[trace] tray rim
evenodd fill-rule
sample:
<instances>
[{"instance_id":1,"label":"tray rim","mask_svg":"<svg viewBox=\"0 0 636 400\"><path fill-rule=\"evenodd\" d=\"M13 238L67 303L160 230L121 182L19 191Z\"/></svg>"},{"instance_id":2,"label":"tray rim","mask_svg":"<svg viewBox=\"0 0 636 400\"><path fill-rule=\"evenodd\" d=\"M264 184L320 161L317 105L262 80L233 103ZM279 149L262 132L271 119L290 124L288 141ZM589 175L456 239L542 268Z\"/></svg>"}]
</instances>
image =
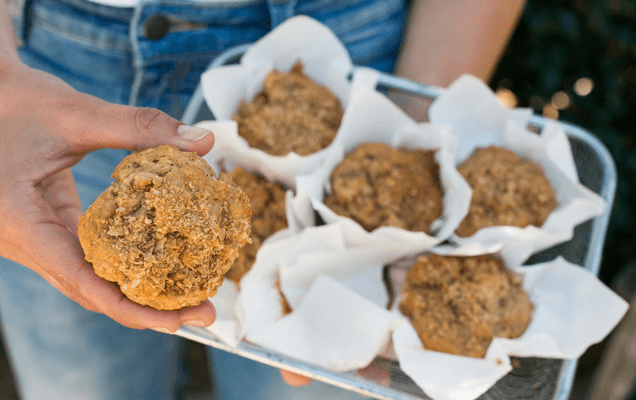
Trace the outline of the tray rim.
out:
<instances>
[{"instance_id":1,"label":"tray rim","mask_svg":"<svg viewBox=\"0 0 636 400\"><path fill-rule=\"evenodd\" d=\"M219 341L208 331L203 328L187 326L181 326L175 334L179 336L277 368L281 368L370 397L382 400L422 400L420 398L396 389L379 385L349 373L339 373L299 361L244 341L234 348ZM604 213L592 220L590 243L583 267L598 277L606 237L617 184L617 172L615 163L609 151L601 141L588 130L568 122L559 121L569 138L579 140L591 148L603 166L602 181L598 193L606 202ZM408 94L429 99L434 99L444 92L444 88L427 85L385 73L379 73L378 87L401 91ZM563 361L559 374L553 400L568 400L572 387L577 367L578 359L568 359ZM196 118L204 102L202 86L199 82L180 120L189 125L196 123ZM223 66L240 57L251 47L252 43L246 43L228 49L221 53L211 62L206 70ZM530 119L530 124L541 129L549 120L534 113Z\"/></svg>"}]
</instances>

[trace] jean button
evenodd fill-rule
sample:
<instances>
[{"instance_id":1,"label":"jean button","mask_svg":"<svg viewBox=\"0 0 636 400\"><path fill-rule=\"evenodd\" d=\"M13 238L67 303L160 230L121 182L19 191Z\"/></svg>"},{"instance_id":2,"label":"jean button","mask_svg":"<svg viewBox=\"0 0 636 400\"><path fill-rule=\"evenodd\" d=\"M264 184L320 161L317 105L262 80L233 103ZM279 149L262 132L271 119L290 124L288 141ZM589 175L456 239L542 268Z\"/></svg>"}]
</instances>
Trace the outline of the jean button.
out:
<instances>
[{"instance_id":1,"label":"jean button","mask_svg":"<svg viewBox=\"0 0 636 400\"><path fill-rule=\"evenodd\" d=\"M163 15L158 14L150 17L146 22L144 26L144 33L146 37L150 40L158 40L162 38L167 34L170 27L170 22L167 17Z\"/></svg>"}]
</instances>

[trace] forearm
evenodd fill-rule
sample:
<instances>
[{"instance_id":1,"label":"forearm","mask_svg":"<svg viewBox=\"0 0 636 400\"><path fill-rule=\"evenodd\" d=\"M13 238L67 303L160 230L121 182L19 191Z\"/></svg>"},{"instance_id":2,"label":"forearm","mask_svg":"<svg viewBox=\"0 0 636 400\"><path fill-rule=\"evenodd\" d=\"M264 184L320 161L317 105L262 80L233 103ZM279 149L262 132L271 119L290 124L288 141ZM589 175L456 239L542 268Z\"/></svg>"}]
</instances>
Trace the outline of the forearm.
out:
<instances>
[{"instance_id":1,"label":"forearm","mask_svg":"<svg viewBox=\"0 0 636 400\"><path fill-rule=\"evenodd\" d=\"M398 75L434 86L447 86L463 73L470 73L488 82L517 24L525 4L525 0L414 0L406 33L396 71Z\"/></svg>"},{"instance_id":2,"label":"forearm","mask_svg":"<svg viewBox=\"0 0 636 400\"><path fill-rule=\"evenodd\" d=\"M17 63L19 62L18 52L16 47L17 43L13 33L10 15L5 0L0 0L0 61L5 62L5 61Z\"/></svg>"}]
</instances>

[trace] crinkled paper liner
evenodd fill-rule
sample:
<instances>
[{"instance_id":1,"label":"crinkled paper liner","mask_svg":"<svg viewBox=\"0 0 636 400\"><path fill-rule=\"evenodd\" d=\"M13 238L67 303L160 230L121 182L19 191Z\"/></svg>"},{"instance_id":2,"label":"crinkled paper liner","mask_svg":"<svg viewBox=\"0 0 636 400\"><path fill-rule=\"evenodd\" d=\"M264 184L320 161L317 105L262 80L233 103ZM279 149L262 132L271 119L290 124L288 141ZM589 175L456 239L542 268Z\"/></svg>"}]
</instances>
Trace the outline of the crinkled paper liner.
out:
<instances>
[{"instance_id":1,"label":"crinkled paper liner","mask_svg":"<svg viewBox=\"0 0 636 400\"><path fill-rule=\"evenodd\" d=\"M202 88L206 103L218 121L231 121L238 108L241 100L250 101L263 90L263 81L271 70L289 71L296 61L302 61L305 74L317 82L329 88L339 99L346 115L349 96L353 87L375 85L377 74L366 68L356 69L352 82L347 78L352 70L351 60L344 46L328 28L314 19L304 16L297 16L288 20L256 42L243 56L239 64L224 66L208 70L202 76ZM226 154L226 161L230 168L235 160L249 160L254 165L267 164L267 178L280 181L293 189L295 184L294 176L311 172L324 158L327 153L325 149L306 156L291 153L285 156L272 156L258 149L251 148L236 130L223 135L217 135L215 147Z\"/></svg>"},{"instance_id":2,"label":"crinkled paper liner","mask_svg":"<svg viewBox=\"0 0 636 400\"><path fill-rule=\"evenodd\" d=\"M535 307L532 323L522 337L514 340L495 339L484 359L473 359L425 350L408 321L396 312L386 310L387 297L382 278L382 266L407 254L415 255L438 244L455 230L469 208L470 188L453 167L450 178L441 176L445 194L457 190L458 196L444 196L444 217L435 225L437 237L423 236L391 227L377 229L372 236L352 220L331 215L321 202L330 171L344 154L363 141L360 136L398 146L419 147L428 136L442 151L438 152L439 166L454 165L477 147L509 140L518 154L539 160L554 186L566 185L576 195L560 197L560 205L577 205L560 216L575 220L565 227L555 216L555 229L542 244L549 247L558 235L561 242L574 225L603 212L602 200L579 184L567 138L558 125L547 124L539 137L523 130L530 115L529 111L503 109L490 92L478 99L449 96L456 93L453 86L431 111L433 124L417 125L371 90L366 92L358 86L352 91L347 107L343 125L332 145L306 165L295 153L283 158L254 153L236 133L236 123L228 121L211 129L217 134L217 149L222 156L208 160L213 164L221 158L231 170L234 164L261 171L266 177L294 186L299 171L316 173L316 167L322 167L322 184L316 185L304 177L298 179L297 195L288 201L288 222L296 228L278 232L265 242L259 251L254 266L241 280L241 292L228 280L212 300L217 308L216 335L235 346L242 338L303 361L340 371L364 368L392 341L402 369L430 396L436 399L472 399L484 392L511 369L509 355L567 358L577 358L590 345L603 339L618 322L628 306L588 272L561 259L531 267L512 268L524 276L524 285ZM271 68L288 69L298 58L297 45L287 45L290 36L276 38L273 31L269 40L287 43L285 48L269 44L223 74L217 84L208 81L208 92L221 90L219 100L206 99L218 119L230 119L241 99L249 99L258 93L263 78ZM462 242L456 253L481 254L500 249L508 265L517 265L510 260L526 259L526 241L521 241L520 250L506 240ZM279 280L293 312L285 316L276 284ZM306 72L319 82L339 81L338 74L327 74L329 79L309 74L320 68L309 67ZM313 226L314 206L329 225ZM347 62L328 66L326 70L349 71L351 62ZM367 109L366 113L350 112L358 102ZM454 115L452 107L473 111ZM339 96L346 96L349 91L331 88ZM451 123L452 134L438 122ZM347 128L356 131L351 137L342 134ZM384 113L393 114L390 118L373 118ZM283 61L272 61L279 52ZM473 126L463 130L460 122ZM504 229L508 237L519 238ZM506 248L515 250L508 257Z\"/></svg>"},{"instance_id":3,"label":"crinkled paper liner","mask_svg":"<svg viewBox=\"0 0 636 400\"><path fill-rule=\"evenodd\" d=\"M254 267L240 280L240 288L231 280L225 279L215 296L209 299L216 308L216 320L212 326L205 328L217 338L231 347L236 347L244 337L244 330L243 323L245 319L245 312L241 307L241 302L250 301L254 298L261 302L261 296L265 296L265 303L250 304L250 306L262 304L263 308L253 316L257 318L276 319L281 318L283 311L280 295L275 288L277 276L260 276L252 273L253 279L244 279L253 271ZM291 227L277 232L265 240L257 253L255 265L257 265L260 256L262 262L263 255L261 253L263 249L272 248L276 249L277 242L291 235L293 231ZM248 313L248 321L252 323L252 315Z\"/></svg>"},{"instance_id":4,"label":"crinkled paper liner","mask_svg":"<svg viewBox=\"0 0 636 400\"><path fill-rule=\"evenodd\" d=\"M341 226L333 224L307 228L300 232L262 247L252 268L242 279L237 310L245 339L294 358L338 371L358 369L366 366L388 345L390 334L398 320L395 314L386 309L388 299L382 277L382 264L359 267L357 261L361 252L346 248L345 235ZM287 274L292 282L282 288L293 310L290 314L283 316L280 294L275 286L276 281Z\"/></svg>"},{"instance_id":5,"label":"crinkled paper liner","mask_svg":"<svg viewBox=\"0 0 636 400\"><path fill-rule=\"evenodd\" d=\"M275 244L269 239L261 248L251 271L242 278L240 294L236 288L227 289L233 282L226 282L212 301L217 307L238 304L236 310L220 310L218 321L209 329L227 343L235 346L245 334L262 330L282 316L281 298L275 284L280 280L282 292L294 310L318 275L323 274L349 282L364 293L375 291L384 297L382 306L386 305L386 295L381 279L382 267L387 263L405 256L417 254L433 247L451 234L467 212L470 195L470 188L454 167L451 150L455 145L446 127L429 124L417 124L385 97L373 90L360 87L352 94L350 111L343 120L340 135L328 151L332 169L345 152L366 141L384 141L394 146L437 149L436 159L440 165L440 172L444 195L444 214L436 224L437 237L392 227L384 227L369 233L351 219L332 215L329 228L306 228L303 236L293 234L313 224L314 213L310 200L314 188L324 186L330 169L315 169L327 177L321 184L312 183L313 176L298 178L298 197L287 197L287 212L290 229L277 237L291 236L284 242ZM267 161L260 163L249 157L235 157L229 168L227 148L216 146L205 158L219 172L221 164L229 169L238 165L270 177L273 163ZM232 121L209 121L198 124L213 131L217 137L233 136L236 132L236 124ZM322 236L325 231L332 232L328 238ZM226 320L219 316L230 316Z\"/></svg>"},{"instance_id":6,"label":"crinkled paper liner","mask_svg":"<svg viewBox=\"0 0 636 400\"><path fill-rule=\"evenodd\" d=\"M202 77L202 86L206 103L215 116L216 121L201 121L197 125L213 131L215 135L215 148L204 157L218 174L222 168L230 171L239 165L251 171L257 171L270 180L278 181L294 190L295 176L312 171L328 154L326 149L305 157L294 153L282 157L272 156L260 150L251 148L238 134L237 123L231 119L241 100L251 101L263 88L262 81L272 69L287 71L299 60L303 63L305 73L317 82L326 86L339 98L346 114L350 92L356 87L373 87L377 81L377 72L364 68L357 69L351 83L347 77L352 69L352 63L346 49L338 39L327 27L315 20L305 16L297 16L287 21L255 43L241 58L240 64L220 67L205 72ZM239 298L239 288L231 281L226 279L216 296L211 299L217 310L217 320L208 330L228 345L237 346L243 336L241 322L242 309L236 309ZM287 218L289 228L270 237L262 246L299 231L300 227L289 207L291 192L287 192L286 200ZM281 312L280 297L277 292L271 297L273 309ZM275 285L278 277L257 283ZM246 283L241 282L241 289L250 288L253 283L248 279ZM251 288L257 294L260 289Z\"/></svg>"},{"instance_id":7,"label":"crinkled paper liner","mask_svg":"<svg viewBox=\"0 0 636 400\"><path fill-rule=\"evenodd\" d=\"M345 238L347 248L355 249L361 254L357 264L361 264L366 260L381 264L387 264L403 257L421 253L442 242L451 235L467 213L470 202L471 189L455 167L453 154L456 144L446 125L425 123L417 124L400 109L379 92L361 87L354 92L350 100L348 115L342 121L340 135L333 144L325 161L313 173L296 178L297 194L291 202L292 211L300 226L311 226L315 224L314 210L316 210L327 224L339 224L347 234ZM380 227L369 233L352 219L337 215L322 203L325 193L330 191L330 175L346 154L361 144L370 142L382 142L394 147L409 149L427 149L436 150L435 158L440 168L439 173L443 194L443 214L433 225L434 236L421 232L411 232L397 227ZM287 277L282 274L283 291L287 294Z\"/></svg>"},{"instance_id":8,"label":"crinkled paper liner","mask_svg":"<svg viewBox=\"0 0 636 400\"><path fill-rule=\"evenodd\" d=\"M210 299L216 308L217 314L215 323L206 329L228 345L235 347L240 343L242 336L239 317L235 310L239 296L239 287L231 280L225 279L216 295ZM210 152L203 157L213 168L218 176L222 171L230 172L235 168L240 166L249 171L258 173L268 177L268 164L253 163L250 159L235 159L229 164L226 159L227 155L222 148L215 146ZM301 230L296 223L289 205L293 195L292 190L287 190L285 199L286 205L286 216L288 224L288 228L275 233L264 241L262 247ZM236 132L236 123L232 121L206 121L199 124L213 131L215 135L222 137Z\"/></svg>"},{"instance_id":9,"label":"crinkled paper liner","mask_svg":"<svg viewBox=\"0 0 636 400\"><path fill-rule=\"evenodd\" d=\"M494 339L484 360L425 350L409 321L397 312L398 299L390 311L386 311L387 299L382 276L382 265L362 268L356 274L343 266L355 267L359 255L346 247L341 225L331 224L306 229L263 246L252 269L241 281L242 290L238 295L237 313L247 340L293 358L337 371L355 370L366 366L391 343L401 367L432 399L473 399L485 392L511 370L509 356L577 359L589 346L602 340L618 323L629 305L605 286L591 273L560 258L551 262L530 266L516 266L509 269L523 277L523 286L534 306L532 321L524 334L518 339ZM274 284L282 274L300 272L305 277L289 285L290 300L294 299L293 313L283 316L280 295ZM339 264L329 262L336 259L342 260Z\"/></svg>"},{"instance_id":10,"label":"crinkled paper liner","mask_svg":"<svg viewBox=\"0 0 636 400\"><path fill-rule=\"evenodd\" d=\"M367 366L386 346L398 318L386 309L388 298L382 277L383 266L390 261L427 250L452 233L467 211L471 190L454 167L451 150L455 145L445 127L428 124L417 124L381 94L367 88L359 88L352 94L349 113L343 120L340 134L329 151L328 161L313 174L298 179L297 196L288 205L302 230L279 240L269 242L260 249L253 267L242 279L236 312L245 339L294 358L339 371L357 369ZM322 192L330 172L345 152L367 141L381 141L394 146L436 149L444 193L445 211L437 226L438 238L388 226L369 233L353 220L336 216L325 225L314 226L311 198L322 199ZM285 298L293 310L289 315L283 316L280 293L276 287L278 280ZM311 179L320 179L318 184Z\"/></svg>"},{"instance_id":11,"label":"crinkled paper liner","mask_svg":"<svg viewBox=\"0 0 636 400\"><path fill-rule=\"evenodd\" d=\"M470 237L463 238L453 234L451 240L456 246L443 248L438 251L456 255L475 255L500 251L503 258L511 265L524 263L532 254L572 239L575 227L579 224L602 214L605 208L605 200L579 183L571 148L565 132L558 122L549 122L538 135L526 129L531 112L523 109L508 109L502 106L493 92L479 79L466 75L456 80L431 106L429 114L432 123L449 124L458 144L456 158L459 163L469 156L475 148L495 145L507 148L519 155L540 165L556 193L557 205L541 227L529 226L525 228L502 226L483 228Z\"/></svg>"},{"instance_id":12,"label":"crinkled paper liner","mask_svg":"<svg viewBox=\"0 0 636 400\"><path fill-rule=\"evenodd\" d=\"M479 359L426 350L409 321L405 317L392 335L392 343L401 368L427 395L436 400L467 400L479 397L512 369L509 356L572 359L580 357L588 347L601 341L618 324L628 308L628 303L609 289L592 273L559 257L553 261L532 266L518 266L509 268L523 278L523 286L534 306L531 323L522 336L516 339L494 338L485 357Z\"/></svg>"}]
</instances>

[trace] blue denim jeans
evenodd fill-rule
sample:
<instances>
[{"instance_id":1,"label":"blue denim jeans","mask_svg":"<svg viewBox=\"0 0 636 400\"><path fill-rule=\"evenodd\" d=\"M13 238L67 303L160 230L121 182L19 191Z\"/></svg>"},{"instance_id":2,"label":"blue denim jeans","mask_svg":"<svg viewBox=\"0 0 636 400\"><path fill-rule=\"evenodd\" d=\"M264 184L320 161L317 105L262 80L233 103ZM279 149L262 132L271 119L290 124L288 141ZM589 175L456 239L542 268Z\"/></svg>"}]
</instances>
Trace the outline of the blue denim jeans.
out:
<instances>
[{"instance_id":1,"label":"blue denim jeans","mask_svg":"<svg viewBox=\"0 0 636 400\"><path fill-rule=\"evenodd\" d=\"M78 90L115 103L159 108L178 119L185 108L205 68L216 55L232 46L255 41L289 17L299 14L309 15L328 25L344 43L356 64L391 72L395 62L405 20L404 0L285 0L218 2L167 0L141 3L136 8L115 8L80 0L24 0L24 11L14 27L24 44L18 51L25 64L58 76ZM0 258L0 309L5 339L23 399L173 399L184 377L181 360L183 343L180 338L151 331L138 331L123 327L104 316L88 312L61 294L29 269ZM358 398L354 394L317 382L303 388L290 388L283 383L277 370L212 348L208 353L216 399ZM110 173L128 152L108 149L92 152L72 169L84 209L110 184ZM148 21L158 15L167 16L171 23L168 30L153 41L146 36Z\"/></svg>"}]
</instances>

